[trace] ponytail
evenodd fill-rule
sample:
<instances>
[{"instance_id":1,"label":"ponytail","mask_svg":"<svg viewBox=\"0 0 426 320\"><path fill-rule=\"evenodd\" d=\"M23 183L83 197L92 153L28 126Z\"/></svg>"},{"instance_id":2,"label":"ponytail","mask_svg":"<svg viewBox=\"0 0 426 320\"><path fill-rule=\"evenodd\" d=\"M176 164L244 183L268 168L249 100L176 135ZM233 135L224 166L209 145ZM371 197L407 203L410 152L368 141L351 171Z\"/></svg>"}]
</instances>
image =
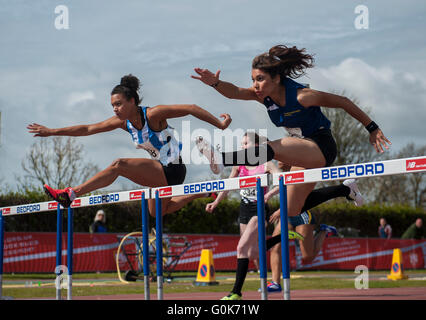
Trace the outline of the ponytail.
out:
<instances>
[{"instance_id":1,"label":"ponytail","mask_svg":"<svg viewBox=\"0 0 426 320\"><path fill-rule=\"evenodd\" d=\"M140 83L139 79L131 74L122 77L119 85L115 86L111 93L111 95L116 94L122 94L127 98L125 99L129 100L134 97L134 101L137 106L141 103L138 92L140 88Z\"/></svg>"}]
</instances>

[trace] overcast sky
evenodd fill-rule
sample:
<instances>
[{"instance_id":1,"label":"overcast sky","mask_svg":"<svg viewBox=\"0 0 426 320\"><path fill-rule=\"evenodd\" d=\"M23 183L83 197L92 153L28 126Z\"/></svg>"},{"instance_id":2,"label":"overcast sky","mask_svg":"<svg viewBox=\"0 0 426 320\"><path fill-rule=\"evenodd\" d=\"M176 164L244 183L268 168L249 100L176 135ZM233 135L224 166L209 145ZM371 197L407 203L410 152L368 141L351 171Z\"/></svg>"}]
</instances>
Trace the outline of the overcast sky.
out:
<instances>
[{"instance_id":1,"label":"overcast sky","mask_svg":"<svg viewBox=\"0 0 426 320\"><path fill-rule=\"evenodd\" d=\"M308 70L307 77L301 78L300 82L309 82L312 88L325 91L345 91L347 95L357 97L362 108L371 108L373 117L393 144L392 150L396 151L409 142L424 146L426 133L426 43L424 34L426 30L426 5L424 1L345 1L229 0L203 1L198 0L126 1L86 1L82 0L62 1L15 1L0 0L0 109L1 113L0 160L0 180L11 187L15 187L14 176L22 174L20 164L35 139L26 131L26 125L35 122L51 127L57 127L101 121L113 115L110 103L110 92L124 74L132 73L142 80L143 105L195 103L215 114L230 113L233 119L230 129L267 129L269 139L275 139L285 135L283 129L275 128L269 120L264 108L259 103L228 100L209 87L190 78L194 67L204 67L214 71L222 69L221 78L243 87L251 86L251 62L254 56L277 44L295 45L315 54L316 67ZM120 129L113 132L77 139L84 145L86 158L103 169L118 157L149 157L145 151L135 149L128 134ZM189 165L186 182L203 180L210 175L207 165ZM57 29L55 7L66 4L69 15L69 29ZM359 4L368 7L368 29L357 29L354 23L360 14L354 11ZM191 122L191 129L203 128L211 132L215 128L188 117ZM120 178L111 189L134 188L131 184ZM170 124L180 130L182 120L170 120Z\"/></svg>"}]
</instances>

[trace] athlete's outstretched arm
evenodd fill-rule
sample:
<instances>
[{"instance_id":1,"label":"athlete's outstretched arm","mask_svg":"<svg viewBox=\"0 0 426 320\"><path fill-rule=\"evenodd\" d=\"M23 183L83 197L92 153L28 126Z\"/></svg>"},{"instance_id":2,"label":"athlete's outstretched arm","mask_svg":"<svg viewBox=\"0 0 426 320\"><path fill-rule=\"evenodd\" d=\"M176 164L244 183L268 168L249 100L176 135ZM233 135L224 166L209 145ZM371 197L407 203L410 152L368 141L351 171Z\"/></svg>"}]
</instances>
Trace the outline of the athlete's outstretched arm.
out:
<instances>
[{"instance_id":1,"label":"athlete's outstretched arm","mask_svg":"<svg viewBox=\"0 0 426 320\"><path fill-rule=\"evenodd\" d=\"M279 167L275 165L272 161L270 161L266 163L266 172L271 174L283 172L279 169ZM275 186L275 187L270 189L264 196L264 201L266 202L275 195L279 193L279 186Z\"/></svg>"},{"instance_id":2,"label":"athlete's outstretched arm","mask_svg":"<svg viewBox=\"0 0 426 320\"><path fill-rule=\"evenodd\" d=\"M229 191L222 191L224 192L219 192L217 198L212 202L207 204L205 210L210 213L212 213L214 210L223 199L228 195ZM239 168L238 166L234 166L229 176L229 178L234 178L238 176L239 172Z\"/></svg>"},{"instance_id":3,"label":"athlete's outstretched arm","mask_svg":"<svg viewBox=\"0 0 426 320\"><path fill-rule=\"evenodd\" d=\"M202 82L213 87L221 94L226 97L230 99L245 100L255 100L260 102L257 96L252 88L242 88L238 87L231 83L223 81L219 79L220 69L214 74L207 69L195 68L194 71L200 76L190 76L194 79L200 80Z\"/></svg>"},{"instance_id":4,"label":"athlete's outstretched arm","mask_svg":"<svg viewBox=\"0 0 426 320\"><path fill-rule=\"evenodd\" d=\"M119 119L116 115L106 120L98 123L86 125L79 125L55 129L46 127L42 125L36 123L30 124L27 127L29 133L33 133L35 137L62 136L84 136L91 135L102 132L111 131L118 128L123 128L125 130L124 121Z\"/></svg>"},{"instance_id":5,"label":"athlete's outstretched arm","mask_svg":"<svg viewBox=\"0 0 426 320\"><path fill-rule=\"evenodd\" d=\"M216 117L206 110L194 104L183 104L181 105L158 105L154 107L148 109L147 113L150 124L156 127L164 127L161 123L166 121L167 119L174 118L183 117L189 115L191 115L201 120L211 124L216 127L223 130L228 127L232 120L229 114L222 114L219 116L225 120L221 120Z\"/></svg>"},{"instance_id":6,"label":"athlete's outstretched arm","mask_svg":"<svg viewBox=\"0 0 426 320\"><path fill-rule=\"evenodd\" d=\"M301 105L305 107L318 106L333 108L340 108L344 110L354 118L363 124L366 128L372 121L370 117L348 98L334 94L314 90L306 88L298 91L297 99ZM373 145L377 152L383 152L383 147L389 150L388 144L392 144L384 135L379 127L370 133L369 141Z\"/></svg>"}]
</instances>

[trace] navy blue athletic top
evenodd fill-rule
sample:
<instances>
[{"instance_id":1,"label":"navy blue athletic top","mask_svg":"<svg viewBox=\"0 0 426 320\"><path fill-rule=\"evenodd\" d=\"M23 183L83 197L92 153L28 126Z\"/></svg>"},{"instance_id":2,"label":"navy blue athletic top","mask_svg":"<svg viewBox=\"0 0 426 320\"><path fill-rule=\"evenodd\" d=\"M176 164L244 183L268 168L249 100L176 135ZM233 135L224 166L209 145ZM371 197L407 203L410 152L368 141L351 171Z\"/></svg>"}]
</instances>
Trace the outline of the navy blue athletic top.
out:
<instances>
[{"instance_id":1,"label":"navy blue athletic top","mask_svg":"<svg viewBox=\"0 0 426 320\"><path fill-rule=\"evenodd\" d=\"M267 108L268 114L272 122L278 127L284 127L289 133L292 136L303 138L312 136L317 131L320 129L329 129L331 124L321 111L320 106L314 106L307 108L303 107L297 100L297 89L306 88L306 86L300 84L289 78L285 78L284 83L286 92L286 99L285 106L283 107L274 102L269 96L264 99L264 104Z\"/></svg>"}]
</instances>

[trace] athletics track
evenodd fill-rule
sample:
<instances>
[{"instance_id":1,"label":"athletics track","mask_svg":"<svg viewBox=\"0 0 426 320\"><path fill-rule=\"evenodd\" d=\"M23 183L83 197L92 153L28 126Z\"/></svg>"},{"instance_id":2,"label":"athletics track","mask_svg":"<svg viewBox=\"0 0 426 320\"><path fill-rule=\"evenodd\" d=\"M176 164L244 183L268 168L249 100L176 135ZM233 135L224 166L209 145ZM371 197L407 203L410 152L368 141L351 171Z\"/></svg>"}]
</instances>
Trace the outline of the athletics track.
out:
<instances>
[{"instance_id":1,"label":"athletics track","mask_svg":"<svg viewBox=\"0 0 426 320\"><path fill-rule=\"evenodd\" d=\"M307 290L291 290L291 300L426 300L426 287L407 287L405 288L372 288L359 290L355 289L329 289ZM164 300L184 300L188 301L195 300L219 300L229 292L185 292L185 294L179 293L164 293ZM125 295L74 296L72 300L144 300L144 294L129 294ZM243 300L261 300L260 293L255 291L243 292ZM282 300L282 293L268 294L268 300ZM156 294L150 294L151 300L157 300Z\"/></svg>"}]
</instances>

